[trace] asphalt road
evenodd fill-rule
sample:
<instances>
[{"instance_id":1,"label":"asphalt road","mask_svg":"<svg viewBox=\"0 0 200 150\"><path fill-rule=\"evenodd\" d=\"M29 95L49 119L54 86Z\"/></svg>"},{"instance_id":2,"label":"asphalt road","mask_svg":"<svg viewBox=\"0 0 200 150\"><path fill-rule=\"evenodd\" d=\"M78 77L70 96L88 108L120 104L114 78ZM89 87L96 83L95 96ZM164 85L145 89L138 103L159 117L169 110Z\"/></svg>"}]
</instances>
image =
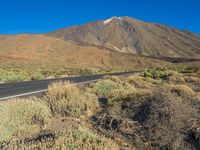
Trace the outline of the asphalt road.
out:
<instances>
[{"instance_id":1,"label":"asphalt road","mask_svg":"<svg viewBox=\"0 0 200 150\"><path fill-rule=\"evenodd\" d=\"M140 71L132 71L130 72L124 72L105 74L93 75L83 76L69 77L63 78L51 79L35 81L31 81L12 83L4 84L0 84L0 100L4 100L12 98L24 96L33 95L47 91L48 85L54 82L61 81L71 81L75 84L77 85L80 84L84 84L92 82L100 79L104 76L106 75L123 76L134 74L138 73Z\"/></svg>"}]
</instances>

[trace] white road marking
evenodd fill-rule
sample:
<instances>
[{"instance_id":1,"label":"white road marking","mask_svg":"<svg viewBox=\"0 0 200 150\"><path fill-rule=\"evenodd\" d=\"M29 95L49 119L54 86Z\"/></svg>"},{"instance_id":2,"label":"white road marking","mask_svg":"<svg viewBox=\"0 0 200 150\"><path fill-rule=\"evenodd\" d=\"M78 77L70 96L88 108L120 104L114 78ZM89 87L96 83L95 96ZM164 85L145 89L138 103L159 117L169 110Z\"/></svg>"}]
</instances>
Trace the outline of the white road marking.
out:
<instances>
[{"instance_id":1,"label":"white road marking","mask_svg":"<svg viewBox=\"0 0 200 150\"><path fill-rule=\"evenodd\" d=\"M5 100L18 97L26 96L34 94L42 93L48 91L48 89L43 89L45 90L40 90L32 92L31 92L20 94L15 95L2 98L0 98L0 102L2 100ZM97 80L92 80L78 83L74 83L74 85L78 85L85 84L93 82L100 80L101 79L95 79Z\"/></svg>"},{"instance_id":2,"label":"white road marking","mask_svg":"<svg viewBox=\"0 0 200 150\"><path fill-rule=\"evenodd\" d=\"M18 97L26 96L34 94L42 93L48 91L48 89L44 89L44 90L35 91L26 93L20 94L15 95L2 98L0 98L0 102L2 100L5 100ZM103 78L99 78L99 79L92 80L83 82L75 83L73 84L76 85L80 85L94 82L99 80ZM120 76L129 75L134 74L138 74L136 73L126 73L128 74L117 75Z\"/></svg>"},{"instance_id":3,"label":"white road marking","mask_svg":"<svg viewBox=\"0 0 200 150\"><path fill-rule=\"evenodd\" d=\"M49 90L47 89L43 90L42 90L31 92L20 94L15 95L2 98L0 98L0 100L4 100L18 97L26 96L34 94L41 93Z\"/></svg>"}]
</instances>

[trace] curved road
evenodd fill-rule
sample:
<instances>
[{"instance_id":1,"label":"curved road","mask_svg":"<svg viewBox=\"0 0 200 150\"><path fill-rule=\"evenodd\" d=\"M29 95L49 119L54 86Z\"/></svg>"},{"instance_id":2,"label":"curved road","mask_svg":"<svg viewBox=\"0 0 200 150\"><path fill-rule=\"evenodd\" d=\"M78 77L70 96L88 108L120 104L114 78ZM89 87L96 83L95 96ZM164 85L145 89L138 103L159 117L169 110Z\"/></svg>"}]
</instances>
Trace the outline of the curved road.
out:
<instances>
[{"instance_id":1,"label":"curved road","mask_svg":"<svg viewBox=\"0 0 200 150\"><path fill-rule=\"evenodd\" d=\"M61 81L70 81L77 85L84 84L88 83L93 82L100 79L104 76L106 75L117 76L123 76L135 74L140 72L142 71L131 71L129 72L122 72L105 74L93 75L83 76L69 77L63 78L51 79L35 81L31 81L12 83L4 84L0 84L0 100L6 100L12 98L24 96L32 95L44 92L45 91L47 91L48 85L54 82Z\"/></svg>"}]
</instances>

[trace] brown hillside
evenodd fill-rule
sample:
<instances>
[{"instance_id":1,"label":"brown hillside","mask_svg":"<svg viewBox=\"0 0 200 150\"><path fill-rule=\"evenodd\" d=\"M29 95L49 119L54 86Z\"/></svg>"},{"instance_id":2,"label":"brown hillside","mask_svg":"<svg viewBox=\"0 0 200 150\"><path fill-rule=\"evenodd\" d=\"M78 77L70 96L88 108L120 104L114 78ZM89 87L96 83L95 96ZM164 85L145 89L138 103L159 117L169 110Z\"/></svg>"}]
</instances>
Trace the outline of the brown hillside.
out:
<instances>
[{"instance_id":1,"label":"brown hillside","mask_svg":"<svg viewBox=\"0 0 200 150\"><path fill-rule=\"evenodd\" d=\"M87 67L120 68L129 68L135 66L141 66L147 64L162 64L163 62L153 59L146 59L141 57L137 57L133 55L123 54L116 52L104 49L91 46L78 46L66 41L52 37L50 37L43 35L34 35L25 34L21 35L0 35L0 63L13 64L37 64L60 65L68 67L83 68Z\"/></svg>"}]
</instances>

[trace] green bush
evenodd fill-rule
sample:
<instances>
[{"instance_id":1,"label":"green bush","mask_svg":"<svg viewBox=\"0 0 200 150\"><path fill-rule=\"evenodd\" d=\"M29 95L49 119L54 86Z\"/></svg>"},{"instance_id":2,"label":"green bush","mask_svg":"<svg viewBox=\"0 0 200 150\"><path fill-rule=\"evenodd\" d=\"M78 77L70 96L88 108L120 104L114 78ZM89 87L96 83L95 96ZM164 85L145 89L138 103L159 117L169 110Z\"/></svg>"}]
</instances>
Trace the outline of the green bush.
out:
<instances>
[{"instance_id":1,"label":"green bush","mask_svg":"<svg viewBox=\"0 0 200 150\"><path fill-rule=\"evenodd\" d=\"M160 70L158 69L149 69L151 70L146 70L143 75L145 77L149 77L155 79L161 79L165 80L169 79L169 77L173 75L175 72L176 74L176 71L165 69L167 70L163 69L165 70L161 69Z\"/></svg>"},{"instance_id":2,"label":"green bush","mask_svg":"<svg viewBox=\"0 0 200 150\"><path fill-rule=\"evenodd\" d=\"M92 90L92 92L96 93L98 97L116 97L116 95L120 96L120 94L128 93L129 92L133 92L135 91L135 87L134 87L128 83L127 83L123 81L118 77L112 77L110 78L106 78L100 81L99 81L91 86Z\"/></svg>"},{"instance_id":3,"label":"green bush","mask_svg":"<svg viewBox=\"0 0 200 150\"><path fill-rule=\"evenodd\" d=\"M27 72L26 72L22 70L8 70L0 69L0 81L4 83L9 82L23 81L30 80L30 77Z\"/></svg>"},{"instance_id":4,"label":"green bush","mask_svg":"<svg viewBox=\"0 0 200 150\"><path fill-rule=\"evenodd\" d=\"M30 75L31 80L40 80L45 79L44 75L40 72L38 71L35 72Z\"/></svg>"}]
</instances>

